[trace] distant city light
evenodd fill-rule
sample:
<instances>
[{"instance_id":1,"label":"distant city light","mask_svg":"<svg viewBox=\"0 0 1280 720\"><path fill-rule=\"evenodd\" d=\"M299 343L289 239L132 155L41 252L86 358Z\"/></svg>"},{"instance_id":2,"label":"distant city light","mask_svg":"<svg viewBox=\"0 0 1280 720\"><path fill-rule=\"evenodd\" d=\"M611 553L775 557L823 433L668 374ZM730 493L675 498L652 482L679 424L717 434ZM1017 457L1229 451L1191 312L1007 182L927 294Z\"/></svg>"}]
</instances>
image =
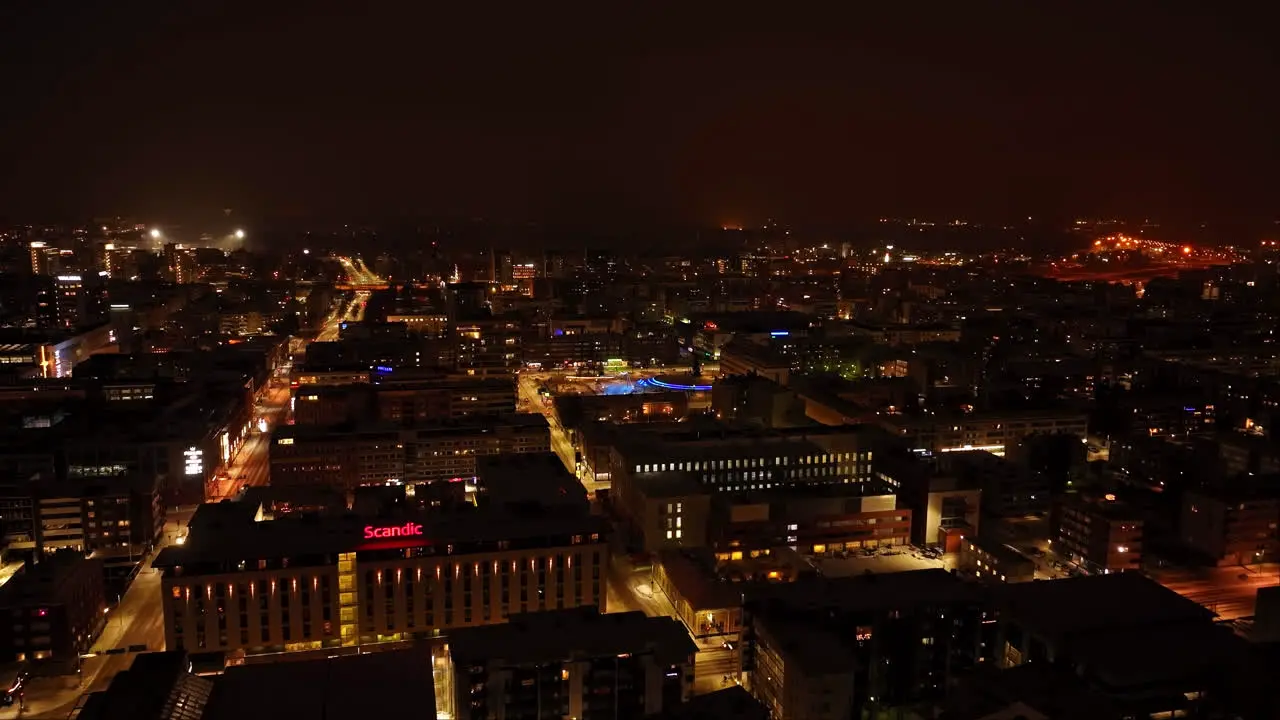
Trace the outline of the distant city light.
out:
<instances>
[{"instance_id":1,"label":"distant city light","mask_svg":"<svg viewBox=\"0 0 1280 720\"><path fill-rule=\"evenodd\" d=\"M151 229L150 234L151 238L155 239L159 239L161 236L161 231L158 229Z\"/></svg>"},{"instance_id":2,"label":"distant city light","mask_svg":"<svg viewBox=\"0 0 1280 720\"><path fill-rule=\"evenodd\" d=\"M309 249L303 249L302 251L304 255L309 255Z\"/></svg>"},{"instance_id":3,"label":"distant city light","mask_svg":"<svg viewBox=\"0 0 1280 720\"><path fill-rule=\"evenodd\" d=\"M234 234L237 239L242 239L245 237L245 233L243 229L236 229Z\"/></svg>"}]
</instances>

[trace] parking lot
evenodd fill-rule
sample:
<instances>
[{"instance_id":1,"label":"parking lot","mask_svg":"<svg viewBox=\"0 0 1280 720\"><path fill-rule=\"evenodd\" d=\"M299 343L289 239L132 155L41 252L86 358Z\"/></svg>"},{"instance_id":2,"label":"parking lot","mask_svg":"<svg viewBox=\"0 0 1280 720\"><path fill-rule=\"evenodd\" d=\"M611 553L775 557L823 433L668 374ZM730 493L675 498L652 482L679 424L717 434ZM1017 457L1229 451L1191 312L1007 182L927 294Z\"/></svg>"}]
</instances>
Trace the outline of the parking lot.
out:
<instances>
[{"instance_id":1,"label":"parking lot","mask_svg":"<svg viewBox=\"0 0 1280 720\"><path fill-rule=\"evenodd\" d=\"M942 556L935 558L928 557L921 549L910 546L897 546L890 548L879 549L875 554L850 553L847 557L818 557L812 558L813 565L824 575L830 577L843 577L868 573L890 573L926 569L951 569L954 565L954 557Z\"/></svg>"}]
</instances>

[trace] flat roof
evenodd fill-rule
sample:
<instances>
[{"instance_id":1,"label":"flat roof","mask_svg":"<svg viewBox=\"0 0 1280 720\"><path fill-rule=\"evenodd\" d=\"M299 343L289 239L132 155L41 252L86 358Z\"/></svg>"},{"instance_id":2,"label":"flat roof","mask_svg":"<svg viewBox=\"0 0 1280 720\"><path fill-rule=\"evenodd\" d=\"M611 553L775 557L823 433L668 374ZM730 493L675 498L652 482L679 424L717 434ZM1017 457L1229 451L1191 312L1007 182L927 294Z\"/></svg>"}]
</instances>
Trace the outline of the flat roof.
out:
<instances>
[{"instance_id":1,"label":"flat roof","mask_svg":"<svg viewBox=\"0 0 1280 720\"><path fill-rule=\"evenodd\" d=\"M1004 614L1032 632L1055 638L1076 634L1108 630L1131 630L1137 627L1210 621L1215 613L1135 571L998 586L994 589Z\"/></svg>"},{"instance_id":2,"label":"flat roof","mask_svg":"<svg viewBox=\"0 0 1280 720\"><path fill-rule=\"evenodd\" d=\"M833 426L816 425L784 429L730 429L726 427L713 429L679 428L667 430L641 430L617 437L616 447L623 456L648 454L662 460L733 458L742 457L743 450L755 450L761 453L791 456L828 453L820 440L833 437L857 438L871 443L883 438L883 431L871 425L851 425Z\"/></svg>"},{"instance_id":3,"label":"flat roof","mask_svg":"<svg viewBox=\"0 0 1280 720\"><path fill-rule=\"evenodd\" d=\"M257 507L241 503L201 504L192 520L186 543L164 548L152 563L154 567L170 567L196 563L290 557L358 551L488 541L532 539L573 534L607 534L609 525L605 518L575 513L516 514L499 509L484 509L433 514L412 514L377 516L346 515L288 517L255 522ZM365 529L371 526L378 528L401 527L409 523L421 525L421 535L380 541L365 539Z\"/></svg>"},{"instance_id":4,"label":"flat roof","mask_svg":"<svg viewBox=\"0 0 1280 720\"><path fill-rule=\"evenodd\" d=\"M217 681L201 720L278 720L282 718L297 719L435 717L435 701L431 659L428 648L416 647L411 649L338 656L320 660L267 663L230 667Z\"/></svg>"},{"instance_id":5,"label":"flat roof","mask_svg":"<svg viewBox=\"0 0 1280 720\"><path fill-rule=\"evenodd\" d=\"M56 604L64 602L63 593L69 584L81 578L88 565L93 565L88 572L101 573L102 560L89 558L76 551L70 549L57 552L35 565L22 568L0 587L0 607L15 607L41 603Z\"/></svg>"},{"instance_id":6,"label":"flat roof","mask_svg":"<svg viewBox=\"0 0 1280 720\"><path fill-rule=\"evenodd\" d=\"M364 424L348 423L333 426L281 425L273 431L273 438L293 438L311 440L345 436L382 434L400 436L411 433L419 436L484 433L509 428L517 430L543 428L550 428L544 415L536 413L517 413L503 416L473 416L444 422L406 426L394 423L368 423Z\"/></svg>"},{"instance_id":7,"label":"flat roof","mask_svg":"<svg viewBox=\"0 0 1280 720\"><path fill-rule=\"evenodd\" d=\"M984 591L982 587L963 581L943 568L928 569L835 578L807 578L784 584L757 585L747 590L745 599L747 603L763 607L774 605L794 610L818 610L835 609L846 611L903 608L911 606L982 600Z\"/></svg>"},{"instance_id":8,"label":"flat roof","mask_svg":"<svg viewBox=\"0 0 1280 720\"><path fill-rule=\"evenodd\" d=\"M505 624L456 629L450 632L450 651L455 663L461 665L481 665L493 660L515 665L550 662L572 658L611 656L652 652L659 663L676 664L689 660L697 651L697 647L682 624L673 618L662 616L648 617L642 611L602 614L594 607L512 615Z\"/></svg>"},{"instance_id":9,"label":"flat roof","mask_svg":"<svg viewBox=\"0 0 1280 720\"><path fill-rule=\"evenodd\" d=\"M553 453L532 453L528 454L507 454L476 457L477 484L493 504L505 505L524 504L539 504L544 506L565 505L582 505L585 509L588 505L586 489L565 467L559 456Z\"/></svg>"},{"instance_id":10,"label":"flat roof","mask_svg":"<svg viewBox=\"0 0 1280 720\"><path fill-rule=\"evenodd\" d=\"M747 582L732 582L721 579L717 574L713 559L707 551L696 553L679 550L667 550L659 552L659 562L671 582L682 597L694 611L740 606L744 589L749 586Z\"/></svg>"},{"instance_id":11,"label":"flat roof","mask_svg":"<svg viewBox=\"0 0 1280 720\"><path fill-rule=\"evenodd\" d=\"M997 562L1018 565L1030 565L1034 567L1035 561L1009 544L987 538L977 538L971 539L965 538L963 542L970 543L983 552L995 558Z\"/></svg>"},{"instance_id":12,"label":"flat roof","mask_svg":"<svg viewBox=\"0 0 1280 720\"><path fill-rule=\"evenodd\" d=\"M1073 641L1072 656L1090 675L1113 691L1124 688L1145 687L1160 683L1204 676L1220 669L1244 654L1247 642L1228 627L1208 622L1193 622L1180 625L1174 629L1164 626L1144 626L1131 629L1110 628Z\"/></svg>"},{"instance_id":13,"label":"flat roof","mask_svg":"<svg viewBox=\"0 0 1280 720\"><path fill-rule=\"evenodd\" d=\"M727 688L709 693L693 696L687 701L670 708L664 708L663 712L651 717L650 720L725 720L731 718L738 720L769 720L769 711L761 704L743 687L736 684Z\"/></svg>"}]
</instances>

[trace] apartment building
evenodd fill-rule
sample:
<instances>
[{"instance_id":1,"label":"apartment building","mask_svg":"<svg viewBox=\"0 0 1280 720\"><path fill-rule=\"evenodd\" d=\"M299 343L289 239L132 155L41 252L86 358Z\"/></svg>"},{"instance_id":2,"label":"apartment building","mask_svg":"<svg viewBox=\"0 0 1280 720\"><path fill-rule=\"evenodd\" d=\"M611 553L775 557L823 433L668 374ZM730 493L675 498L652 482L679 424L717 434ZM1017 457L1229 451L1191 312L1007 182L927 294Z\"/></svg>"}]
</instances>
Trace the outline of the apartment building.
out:
<instances>
[{"instance_id":1,"label":"apartment building","mask_svg":"<svg viewBox=\"0 0 1280 720\"><path fill-rule=\"evenodd\" d=\"M1142 569L1144 520L1136 509L1110 495L1091 497L1077 493L1057 499L1050 519L1055 549L1090 572L1103 574Z\"/></svg>"},{"instance_id":2,"label":"apartment building","mask_svg":"<svg viewBox=\"0 0 1280 720\"><path fill-rule=\"evenodd\" d=\"M668 617L648 617L640 611L604 615L592 608L513 615L506 624L461 629L449 634L448 660L454 694L453 717L470 720L515 720L519 718L579 718L583 720L637 720L677 707L692 695L696 646L680 622Z\"/></svg>"},{"instance_id":3,"label":"apartment building","mask_svg":"<svg viewBox=\"0 0 1280 720\"><path fill-rule=\"evenodd\" d=\"M475 459L481 456L516 453L544 453L550 451L550 431L545 418L538 414L517 414L498 418L467 418L459 421L402 427L388 424L348 425L328 427L281 426L273 433L270 452L272 485L321 485L349 489L357 486L439 481L472 477L476 474Z\"/></svg>"}]
</instances>

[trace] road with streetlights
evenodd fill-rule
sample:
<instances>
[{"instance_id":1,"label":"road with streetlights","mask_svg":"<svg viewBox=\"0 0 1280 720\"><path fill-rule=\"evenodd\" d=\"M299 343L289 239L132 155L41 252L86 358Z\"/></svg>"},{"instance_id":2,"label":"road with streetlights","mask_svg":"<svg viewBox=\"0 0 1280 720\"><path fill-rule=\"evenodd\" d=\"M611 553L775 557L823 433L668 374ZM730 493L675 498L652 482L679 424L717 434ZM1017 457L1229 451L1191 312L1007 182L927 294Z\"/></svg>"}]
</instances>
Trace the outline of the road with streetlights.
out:
<instances>
[{"instance_id":1,"label":"road with streetlights","mask_svg":"<svg viewBox=\"0 0 1280 720\"><path fill-rule=\"evenodd\" d=\"M50 677L33 677L25 686L23 708L16 705L0 709L0 720L8 718L66 718L84 694L105 689L116 674L130 666L137 652L163 650L165 646L160 572L150 568L150 562L160 550L185 538L186 527L194 511L193 506L170 511L162 537L153 553L144 559L136 577L118 604L104 613L104 626L91 650L83 656L79 674ZM121 648L125 652L107 653Z\"/></svg>"},{"instance_id":2,"label":"road with streetlights","mask_svg":"<svg viewBox=\"0 0 1280 720\"><path fill-rule=\"evenodd\" d=\"M1166 587L1204 606L1217 614L1222 620L1232 620L1254 615L1258 588L1280 585L1280 565L1268 564L1259 566L1212 568L1194 570L1151 570L1151 576Z\"/></svg>"}]
</instances>

